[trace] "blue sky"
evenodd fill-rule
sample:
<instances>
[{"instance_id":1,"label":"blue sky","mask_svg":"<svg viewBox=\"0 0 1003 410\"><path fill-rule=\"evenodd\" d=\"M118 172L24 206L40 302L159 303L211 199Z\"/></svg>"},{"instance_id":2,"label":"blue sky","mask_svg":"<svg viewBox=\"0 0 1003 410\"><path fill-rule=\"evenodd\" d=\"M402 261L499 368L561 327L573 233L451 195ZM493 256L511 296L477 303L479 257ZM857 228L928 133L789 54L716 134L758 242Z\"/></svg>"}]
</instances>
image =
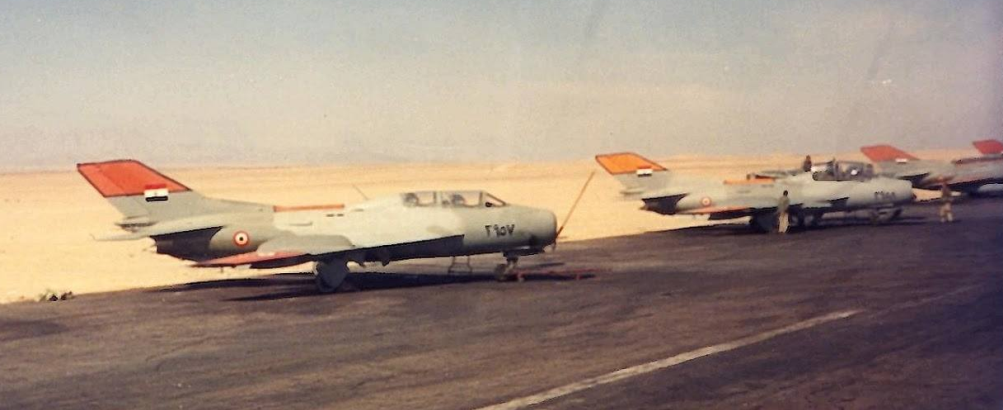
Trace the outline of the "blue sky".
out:
<instances>
[{"instance_id":1,"label":"blue sky","mask_svg":"<svg viewBox=\"0 0 1003 410\"><path fill-rule=\"evenodd\" d=\"M854 151L860 145L882 141L912 149L964 147L972 140L1003 135L1003 3L990 0L950 1L460 1L25 1L0 0L0 145L0 169L67 168L77 161L129 156L169 164L334 163L377 161L498 161L585 158L604 150L641 150L655 155Z\"/></svg>"}]
</instances>

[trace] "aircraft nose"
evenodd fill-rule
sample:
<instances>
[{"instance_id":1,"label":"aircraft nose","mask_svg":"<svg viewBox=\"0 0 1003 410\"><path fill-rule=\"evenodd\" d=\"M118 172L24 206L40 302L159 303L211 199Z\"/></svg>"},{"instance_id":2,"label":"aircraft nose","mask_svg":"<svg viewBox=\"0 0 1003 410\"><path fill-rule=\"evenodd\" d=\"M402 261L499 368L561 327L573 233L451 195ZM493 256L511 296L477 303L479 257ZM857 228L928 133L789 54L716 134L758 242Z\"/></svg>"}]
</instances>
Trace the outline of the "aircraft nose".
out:
<instances>
[{"instance_id":1,"label":"aircraft nose","mask_svg":"<svg viewBox=\"0 0 1003 410\"><path fill-rule=\"evenodd\" d=\"M906 182L906 183L901 185L901 189L900 193L902 198L907 198L907 202L915 202L916 196L911 183Z\"/></svg>"},{"instance_id":2,"label":"aircraft nose","mask_svg":"<svg viewBox=\"0 0 1003 410\"><path fill-rule=\"evenodd\" d=\"M532 218L532 226L530 230L536 246L544 247L554 243L557 237L557 222L556 215L552 212L548 210L536 209Z\"/></svg>"}]
</instances>

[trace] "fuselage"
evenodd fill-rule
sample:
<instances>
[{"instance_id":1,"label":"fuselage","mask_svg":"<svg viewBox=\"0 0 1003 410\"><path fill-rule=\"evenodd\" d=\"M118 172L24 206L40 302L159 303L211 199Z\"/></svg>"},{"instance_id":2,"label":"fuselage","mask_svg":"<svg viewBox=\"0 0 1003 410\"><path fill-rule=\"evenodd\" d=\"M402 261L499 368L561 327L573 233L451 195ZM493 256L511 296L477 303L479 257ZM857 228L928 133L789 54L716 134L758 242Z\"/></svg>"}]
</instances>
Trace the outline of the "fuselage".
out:
<instances>
[{"instance_id":1,"label":"fuselage","mask_svg":"<svg viewBox=\"0 0 1003 410\"><path fill-rule=\"evenodd\" d=\"M729 210L733 210L733 217L744 216L759 209L775 208L784 191L788 191L792 212L806 212L814 214L848 211L869 208L884 208L898 206L912 201L914 197L910 183L896 179L879 177L856 181L817 181L812 179L812 174L805 173L787 178L758 180L713 184L703 183L674 186L662 192L649 192L645 194L645 209L662 214L683 214L703 210L714 210L718 219L727 219Z\"/></svg>"},{"instance_id":2,"label":"fuselage","mask_svg":"<svg viewBox=\"0 0 1003 410\"><path fill-rule=\"evenodd\" d=\"M929 160L902 160L879 162L878 165L883 173L902 179L910 181L916 189L938 190L945 182L954 190L965 192L996 191L996 187L982 187L986 185L1003 184L1003 156L997 155L988 155L980 157L966 158L948 162Z\"/></svg>"},{"instance_id":3,"label":"fuselage","mask_svg":"<svg viewBox=\"0 0 1003 410\"><path fill-rule=\"evenodd\" d=\"M464 206L434 201L422 204L406 204L399 196L369 201L339 209L230 213L209 216L223 220L223 227L155 238L158 252L184 259L198 261L251 252L263 243L280 236L293 234L300 237L342 235L350 237L352 246L368 249L354 259L369 261L389 261L419 258L468 255L499 252L516 252L533 253L554 242L556 235L556 219L551 211L499 202L493 206Z\"/></svg>"}]
</instances>

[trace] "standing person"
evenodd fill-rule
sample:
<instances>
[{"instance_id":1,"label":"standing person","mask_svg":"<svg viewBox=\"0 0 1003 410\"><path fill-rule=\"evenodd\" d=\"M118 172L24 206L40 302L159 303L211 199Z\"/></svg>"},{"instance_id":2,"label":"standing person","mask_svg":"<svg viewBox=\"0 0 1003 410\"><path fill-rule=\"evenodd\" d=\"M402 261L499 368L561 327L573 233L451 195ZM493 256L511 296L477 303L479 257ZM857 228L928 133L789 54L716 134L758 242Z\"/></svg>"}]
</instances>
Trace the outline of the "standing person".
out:
<instances>
[{"instance_id":1,"label":"standing person","mask_svg":"<svg viewBox=\"0 0 1003 410\"><path fill-rule=\"evenodd\" d=\"M802 170L805 172L811 172L813 163L811 158L810 155L806 155L802 165Z\"/></svg>"},{"instance_id":2,"label":"standing person","mask_svg":"<svg viewBox=\"0 0 1003 410\"><path fill-rule=\"evenodd\" d=\"M782 234L786 234L789 226L789 215L788 213L790 204L789 193L786 189L780 199L779 199L777 208L778 218L778 233Z\"/></svg>"},{"instance_id":3,"label":"standing person","mask_svg":"<svg viewBox=\"0 0 1003 410\"><path fill-rule=\"evenodd\" d=\"M940 210L940 219L942 223L952 223L954 220L952 208L952 192L945 180L941 178L941 200L942 204Z\"/></svg>"}]
</instances>

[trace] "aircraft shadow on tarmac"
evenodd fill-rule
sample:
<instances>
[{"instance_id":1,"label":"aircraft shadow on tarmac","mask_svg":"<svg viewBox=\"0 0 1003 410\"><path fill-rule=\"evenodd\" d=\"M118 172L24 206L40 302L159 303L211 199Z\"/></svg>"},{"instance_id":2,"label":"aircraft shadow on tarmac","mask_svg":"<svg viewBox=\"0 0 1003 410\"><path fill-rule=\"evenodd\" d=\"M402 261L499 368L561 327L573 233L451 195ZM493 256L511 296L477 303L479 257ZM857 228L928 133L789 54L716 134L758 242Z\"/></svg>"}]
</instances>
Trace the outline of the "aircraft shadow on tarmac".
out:
<instances>
[{"instance_id":1,"label":"aircraft shadow on tarmac","mask_svg":"<svg viewBox=\"0 0 1003 410\"><path fill-rule=\"evenodd\" d=\"M830 217L825 219L818 226L807 228L793 226L789 229L788 234L798 234L808 232L829 230L864 226L885 227L922 225L931 222L929 218L918 216L902 216L895 220L873 224L869 218L849 216L850 217ZM648 232L652 234L670 234L688 236L710 237L727 236L761 236L766 234L751 229L747 224L727 224L712 225Z\"/></svg>"},{"instance_id":2,"label":"aircraft shadow on tarmac","mask_svg":"<svg viewBox=\"0 0 1003 410\"><path fill-rule=\"evenodd\" d=\"M167 293L222 289L257 288L268 290L268 292L223 299L227 301L253 301L274 300L305 297L329 296L317 292L313 274L309 272L283 273L255 278L226 279L189 283L152 290L150 292L163 292ZM385 273L370 272L351 273L346 280L346 286L334 294L364 291L371 291L482 282L495 282L497 278L493 274L475 273L436 274ZM529 271L522 276L526 282L539 281L555 281L576 280L574 276L552 273L536 273ZM580 275L580 279L588 279L595 275Z\"/></svg>"}]
</instances>

